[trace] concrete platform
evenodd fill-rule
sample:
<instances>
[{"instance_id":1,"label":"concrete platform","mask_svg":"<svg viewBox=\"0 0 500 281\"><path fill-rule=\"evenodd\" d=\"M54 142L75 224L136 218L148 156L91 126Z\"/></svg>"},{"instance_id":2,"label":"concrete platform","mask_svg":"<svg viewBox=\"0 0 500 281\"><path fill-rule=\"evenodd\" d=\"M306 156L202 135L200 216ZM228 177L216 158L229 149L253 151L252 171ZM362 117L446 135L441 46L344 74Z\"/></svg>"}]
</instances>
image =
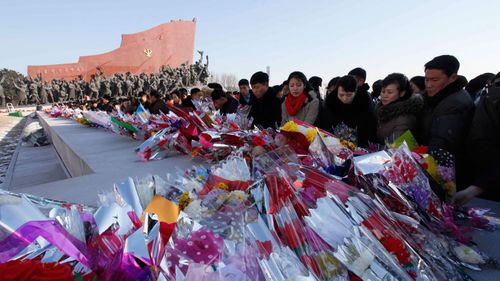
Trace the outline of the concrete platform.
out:
<instances>
[{"instance_id":1,"label":"concrete platform","mask_svg":"<svg viewBox=\"0 0 500 281\"><path fill-rule=\"evenodd\" d=\"M109 191L115 183L121 182L130 176L140 178L150 174L164 176L168 173L189 168L194 164L190 156L176 155L166 159L147 162L140 162L134 151L135 147L139 145L142 141L135 141L125 136L120 136L103 129L87 128L71 120L55 119L42 112L37 112L40 122L48 135L58 155L71 178L46 183L34 186L26 186L30 180L18 180L19 186L10 189L10 191L21 193L28 193L49 198L93 206L97 205L98 191ZM48 164L39 166L33 164L30 169L50 172L50 165ZM29 171L19 170L20 175L28 175Z\"/></svg>"}]
</instances>

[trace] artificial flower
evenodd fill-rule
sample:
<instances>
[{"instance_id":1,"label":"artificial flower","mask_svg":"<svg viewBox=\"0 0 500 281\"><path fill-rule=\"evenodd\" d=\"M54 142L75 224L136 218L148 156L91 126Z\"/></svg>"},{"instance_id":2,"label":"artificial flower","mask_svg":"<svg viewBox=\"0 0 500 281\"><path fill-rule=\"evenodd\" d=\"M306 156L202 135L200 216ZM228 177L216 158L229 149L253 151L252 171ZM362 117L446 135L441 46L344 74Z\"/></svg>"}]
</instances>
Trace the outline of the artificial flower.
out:
<instances>
[{"instance_id":1,"label":"artificial flower","mask_svg":"<svg viewBox=\"0 0 500 281\"><path fill-rule=\"evenodd\" d=\"M298 132L299 130L299 126L293 121L289 121L283 125L281 129L281 130L289 132Z\"/></svg>"},{"instance_id":2,"label":"artificial flower","mask_svg":"<svg viewBox=\"0 0 500 281\"><path fill-rule=\"evenodd\" d=\"M193 200L193 199L189 197L189 192L184 192L179 198L179 206L180 210L184 210Z\"/></svg>"}]
</instances>

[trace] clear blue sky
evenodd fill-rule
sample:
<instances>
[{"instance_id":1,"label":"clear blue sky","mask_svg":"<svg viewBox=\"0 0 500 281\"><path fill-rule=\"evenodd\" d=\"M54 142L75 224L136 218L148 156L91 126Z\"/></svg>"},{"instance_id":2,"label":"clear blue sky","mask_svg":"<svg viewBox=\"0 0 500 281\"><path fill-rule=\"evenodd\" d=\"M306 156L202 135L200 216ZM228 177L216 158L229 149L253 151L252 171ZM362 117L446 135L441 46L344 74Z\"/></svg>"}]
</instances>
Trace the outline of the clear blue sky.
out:
<instances>
[{"instance_id":1,"label":"clear blue sky","mask_svg":"<svg viewBox=\"0 0 500 281\"><path fill-rule=\"evenodd\" d=\"M313 75L321 76L326 84L333 76L345 75L352 68L360 66L367 70L369 83L393 72L401 72L410 76L423 74L423 65L435 56L443 54L453 54L461 61L460 72L470 79L484 72L500 72L500 1L382 1L336 1L332 0L310 1L281 0L229 1L206 0L202 1L138 1L122 0L118 1L92 0L85 1L57 0L27 1L5 1L1 4L0 29L0 68L10 68L25 74L28 65L64 63L76 62L80 55L91 55L109 51L119 46L121 34L138 32L172 20L197 18L195 50L204 50L210 57L210 71L218 73L234 73L240 78L248 78L256 71L271 67L271 83L281 83L293 70L301 70L309 77Z\"/></svg>"}]
</instances>

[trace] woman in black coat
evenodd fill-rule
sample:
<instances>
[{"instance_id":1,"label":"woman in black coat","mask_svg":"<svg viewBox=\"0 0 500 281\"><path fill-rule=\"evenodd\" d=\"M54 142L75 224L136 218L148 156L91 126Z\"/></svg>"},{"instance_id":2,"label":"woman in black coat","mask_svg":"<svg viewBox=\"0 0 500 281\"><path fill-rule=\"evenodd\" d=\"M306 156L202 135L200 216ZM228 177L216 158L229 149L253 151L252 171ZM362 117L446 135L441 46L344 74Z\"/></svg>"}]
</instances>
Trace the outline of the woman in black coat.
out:
<instances>
[{"instance_id":1,"label":"woman in black coat","mask_svg":"<svg viewBox=\"0 0 500 281\"><path fill-rule=\"evenodd\" d=\"M423 99L420 95L412 95L410 83L408 79L405 75L398 73L394 73L387 76L381 83L382 88L379 101L376 107L375 113L377 118L377 138L380 143L392 142L408 130L415 136L417 129L417 120L416 116L422 109L424 104Z\"/></svg>"},{"instance_id":2,"label":"woman in black coat","mask_svg":"<svg viewBox=\"0 0 500 281\"><path fill-rule=\"evenodd\" d=\"M376 120L372 111L371 97L365 93L356 93L357 88L356 81L352 76L344 76L339 79L335 91L328 95L324 102L317 125L321 128L325 130L333 133L335 128L343 123L355 131L358 146L367 146L369 142L375 141L376 124Z\"/></svg>"}]
</instances>

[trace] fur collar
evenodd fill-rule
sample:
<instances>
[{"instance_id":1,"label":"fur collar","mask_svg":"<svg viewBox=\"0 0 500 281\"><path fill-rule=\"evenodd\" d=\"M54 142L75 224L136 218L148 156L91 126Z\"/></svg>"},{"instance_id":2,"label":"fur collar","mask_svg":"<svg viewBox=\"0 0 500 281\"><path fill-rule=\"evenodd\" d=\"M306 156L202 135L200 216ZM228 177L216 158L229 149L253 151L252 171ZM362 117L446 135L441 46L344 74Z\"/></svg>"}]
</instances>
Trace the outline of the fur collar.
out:
<instances>
[{"instance_id":1,"label":"fur collar","mask_svg":"<svg viewBox=\"0 0 500 281\"><path fill-rule=\"evenodd\" d=\"M378 105L376 111L377 117L379 122L383 123L393 119L399 116L416 114L421 111L424 105L423 98L419 95L414 94L409 98L405 100L400 100L389 104L384 106L380 102Z\"/></svg>"},{"instance_id":2,"label":"fur collar","mask_svg":"<svg viewBox=\"0 0 500 281\"><path fill-rule=\"evenodd\" d=\"M345 104L340 101L337 96L337 92L335 91L326 97L325 102L325 106L332 112L342 112L344 111L353 113L354 112L363 113L371 111L371 100L370 96L366 93L356 93L354 98L352 104Z\"/></svg>"}]
</instances>

